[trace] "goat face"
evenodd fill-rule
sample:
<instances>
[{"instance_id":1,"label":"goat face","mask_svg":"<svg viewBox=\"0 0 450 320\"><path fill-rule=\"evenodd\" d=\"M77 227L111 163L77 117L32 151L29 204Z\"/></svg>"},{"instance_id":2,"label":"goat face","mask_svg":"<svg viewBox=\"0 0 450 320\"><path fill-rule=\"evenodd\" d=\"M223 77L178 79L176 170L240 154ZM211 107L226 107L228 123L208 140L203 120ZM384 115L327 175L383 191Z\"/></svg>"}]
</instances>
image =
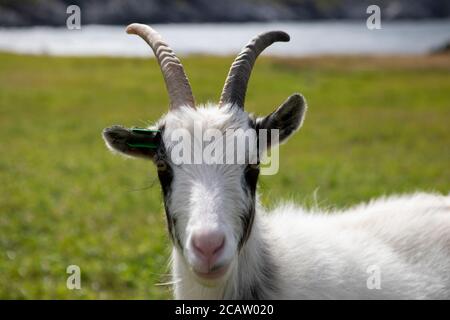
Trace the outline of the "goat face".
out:
<instances>
[{"instance_id":1,"label":"goat face","mask_svg":"<svg viewBox=\"0 0 450 320\"><path fill-rule=\"evenodd\" d=\"M134 24L127 28L130 33L136 33L145 39L153 49L163 72L171 101L169 112L148 130L137 130L114 126L104 130L103 136L107 145L110 149L123 154L150 159L155 163L162 189L169 232L175 248L184 258L185 264L201 282L215 283L224 279L237 260L240 252L250 235L255 214L257 181L259 173L259 159L263 150L257 147L262 145L270 147L288 138L301 124L306 107L303 97L298 94L291 95L274 113L262 118L254 118L243 110L245 91L250 73L242 57L247 54L252 66L258 54L266 47L286 34L279 32L266 33L257 37L245 47L232 66L219 104L196 108L190 87L180 62L156 32L148 26ZM279 140L258 141L258 132L262 130L277 130ZM243 149L228 148L230 140L248 139ZM215 161L205 161L205 148L214 144ZM214 137L208 136L211 132L215 132ZM181 140L179 132L184 133ZM186 151L190 156L185 158Z\"/></svg>"}]
</instances>

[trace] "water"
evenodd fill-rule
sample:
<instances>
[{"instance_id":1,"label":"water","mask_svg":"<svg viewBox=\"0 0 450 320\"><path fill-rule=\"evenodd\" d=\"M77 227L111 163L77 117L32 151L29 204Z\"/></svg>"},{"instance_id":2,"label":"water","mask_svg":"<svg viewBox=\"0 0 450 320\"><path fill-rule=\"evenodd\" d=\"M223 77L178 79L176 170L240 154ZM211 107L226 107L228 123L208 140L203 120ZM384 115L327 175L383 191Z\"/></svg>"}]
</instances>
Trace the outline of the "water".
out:
<instances>
[{"instance_id":1,"label":"water","mask_svg":"<svg viewBox=\"0 0 450 320\"><path fill-rule=\"evenodd\" d=\"M283 30L291 34L291 42L274 45L268 49L266 54L289 56L328 54L419 54L428 52L450 40L450 20L435 20L433 21L383 22L381 30L368 30L364 22L313 22L291 23L256 23L234 24L187 24L153 25L180 56L194 53L223 55L234 54L254 35L267 30ZM0 28L0 50L31 54L68 55L142 56L149 56L149 47L137 37L125 34L125 26L91 26L82 26L82 30L69 30L65 28L42 27L24 28Z\"/></svg>"}]
</instances>

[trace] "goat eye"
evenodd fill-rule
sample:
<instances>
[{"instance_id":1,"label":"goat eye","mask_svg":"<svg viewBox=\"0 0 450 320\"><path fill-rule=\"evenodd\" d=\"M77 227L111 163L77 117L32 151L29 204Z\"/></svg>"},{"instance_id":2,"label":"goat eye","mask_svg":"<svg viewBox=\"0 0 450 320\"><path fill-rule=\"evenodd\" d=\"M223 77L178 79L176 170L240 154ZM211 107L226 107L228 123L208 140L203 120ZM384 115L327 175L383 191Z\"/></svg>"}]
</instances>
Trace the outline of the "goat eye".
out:
<instances>
[{"instance_id":1,"label":"goat eye","mask_svg":"<svg viewBox=\"0 0 450 320\"><path fill-rule=\"evenodd\" d=\"M157 169L159 172L163 172L167 170L167 165L164 161L160 160L158 160L156 164L157 168Z\"/></svg>"}]
</instances>

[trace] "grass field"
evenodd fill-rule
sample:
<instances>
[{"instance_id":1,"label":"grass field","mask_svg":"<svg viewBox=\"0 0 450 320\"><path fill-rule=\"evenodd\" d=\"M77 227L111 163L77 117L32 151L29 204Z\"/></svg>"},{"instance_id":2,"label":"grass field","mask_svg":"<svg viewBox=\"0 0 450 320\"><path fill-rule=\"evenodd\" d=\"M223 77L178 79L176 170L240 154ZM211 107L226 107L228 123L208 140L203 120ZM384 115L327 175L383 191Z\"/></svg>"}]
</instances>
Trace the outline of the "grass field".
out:
<instances>
[{"instance_id":1,"label":"grass field","mask_svg":"<svg viewBox=\"0 0 450 320\"><path fill-rule=\"evenodd\" d=\"M141 59L35 57L0 54L0 250L0 298L141 298L145 299L170 298L169 287L155 285L168 280L168 260L170 249L155 171L148 162L126 160L107 151L101 138L102 128L114 124L141 126L157 119L166 109L168 98L155 60ZM320 206L341 208L385 194L411 192L418 190L450 192L450 56L422 57L323 57L303 59L262 58L258 62L251 79L247 99L247 109L258 114L267 114L293 92L302 92L310 105L304 126L281 150L279 175L262 177L260 185L263 203L270 206L282 198L295 200L306 205L318 202ZM232 58L194 56L183 60L198 102L217 101ZM72 264L80 266L82 273L82 290L66 289L66 267Z\"/></svg>"}]
</instances>

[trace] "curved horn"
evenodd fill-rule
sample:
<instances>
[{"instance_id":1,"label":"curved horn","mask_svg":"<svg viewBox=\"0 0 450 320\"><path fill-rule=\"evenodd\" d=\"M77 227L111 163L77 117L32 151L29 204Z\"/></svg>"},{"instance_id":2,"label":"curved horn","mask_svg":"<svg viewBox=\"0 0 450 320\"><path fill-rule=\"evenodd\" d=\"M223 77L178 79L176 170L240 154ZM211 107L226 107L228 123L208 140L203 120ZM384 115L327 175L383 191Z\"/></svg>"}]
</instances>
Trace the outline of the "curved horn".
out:
<instances>
[{"instance_id":1,"label":"curved horn","mask_svg":"<svg viewBox=\"0 0 450 320\"><path fill-rule=\"evenodd\" d=\"M133 23L127 27L126 32L129 34L135 34L139 36L149 44L153 51L158 61L164 78L170 101L170 109L172 110L184 105L185 105L195 108L195 103L191 88L183 67L180 61L176 56L173 51L162 39L159 33L147 25Z\"/></svg>"},{"instance_id":2,"label":"curved horn","mask_svg":"<svg viewBox=\"0 0 450 320\"><path fill-rule=\"evenodd\" d=\"M231 66L221 96L219 104L221 106L228 103L235 104L242 108L244 107L245 98L248 82L256 59L262 51L273 43L279 41L286 42L290 40L290 38L288 34L282 31L272 31L270 32L263 33L255 37L244 47Z\"/></svg>"}]
</instances>

